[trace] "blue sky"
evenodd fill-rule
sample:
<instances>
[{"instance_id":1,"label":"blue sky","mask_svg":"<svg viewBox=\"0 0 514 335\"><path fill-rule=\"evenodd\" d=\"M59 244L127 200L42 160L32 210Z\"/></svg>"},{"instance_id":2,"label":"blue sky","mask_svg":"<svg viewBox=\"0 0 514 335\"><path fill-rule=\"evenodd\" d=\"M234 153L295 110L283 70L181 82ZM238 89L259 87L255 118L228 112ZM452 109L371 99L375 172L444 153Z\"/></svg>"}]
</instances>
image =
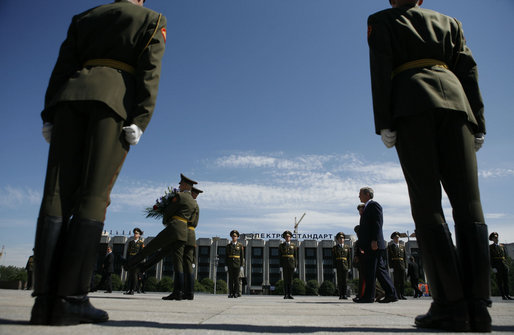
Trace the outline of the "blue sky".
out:
<instances>
[{"instance_id":1,"label":"blue sky","mask_svg":"<svg viewBox=\"0 0 514 335\"><path fill-rule=\"evenodd\" d=\"M300 226L301 233L320 233L351 232L357 221L358 188L368 185L376 190L376 200L384 206L385 236L395 230L414 231L406 187L395 150L386 149L374 131L370 87L366 22L368 15L387 7L389 1L294 0L148 0L146 6L167 15L168 33L158 100L154 116L139 144L132 148L112 193L112 202L106 218L105 230L121 233L139 225L151 237L162 229L161 222L145 219L143 212L169 186L176 186L181 172L198 181L205 192L198 199L202 214L197 232L198 237L225 236L233 229L248 233L277 232L292 228L295 218L307 213ZM1 0L0 5L0 66L2 77L0 84L1 117L0 130L0 244L6 247L0 265L23 266L31 252L44 179L48 146L42 137L40 113L48 80L72 15L106 2L95 0L58 1L26 3L16 0ZM514 79L512 18L514 7L512 0L426 0L423 7L441 11L462 21L466 38L478 64L488 132L484 146L478 153L481 194L489 230L500 232L500 242L514 242L514 212L510 194L514 186L514 152L512 136ZM445 198L444 207L448 222L452 225L451 209Z\"/></svg>"}]
</instances>

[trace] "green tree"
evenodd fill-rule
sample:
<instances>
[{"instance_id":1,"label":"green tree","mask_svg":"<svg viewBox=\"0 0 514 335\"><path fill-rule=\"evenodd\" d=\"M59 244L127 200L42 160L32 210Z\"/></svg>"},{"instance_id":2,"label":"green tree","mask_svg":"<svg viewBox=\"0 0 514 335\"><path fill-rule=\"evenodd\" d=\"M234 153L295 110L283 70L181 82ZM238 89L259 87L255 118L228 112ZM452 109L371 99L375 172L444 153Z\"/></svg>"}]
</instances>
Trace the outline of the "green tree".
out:
<instances>
[{"instance_id":1,"label":"green tree","mask_svg":"<svg viewBox=\"0 0 514 335\"><path fill-rule=\"evenodd\" d=\"M197 292L207 292L207 289L197 280L195 280L194 287L194 291Z\"/></svg>"},{"instance_id":2,"label":"green tree","mask_svg":"<svg viewBox=\"0 0 514 335\"><path fill-rule=\"evenodd\" d=\"M216 294L224 294L228 293L228 287L226 281L220 279L216 281Z\"/></svg>"},{"instance_id":3,"label":"green tree","mask_svg":"<svg viewBox=\"0 0 514 335\"><path fill-rule=\"evenodd\" d=\"M121 291L123 287L123 283L119 275L115 274L113 274L111 275L112 285L113 291Z\"/></svg>"},{"instance_id":4,"label":"green tree","mask_svg":"<svg viewBox=\"0 0 514 335\"><path fill-rule=\"evenodd\" d=\"M298 278L296 278L293 280L292 287L292 291L294 295L305 295L306 293L306 287L305 282Z\"/></svg>"},{"instance_id":5,"label":"green tree","mask_svg":"<svg viewBox=\"0 0 514 335\"><path fill-rule=\"evenodd\" d=\"M203 278L200 282L205 288L207 292L212 294L214 289L214 283L212 279L208 278Z\"/></svg>"},{"instance_id":6,"label":"green tree","mask_svg":"<svg viewBox=\"0 0 514 335\"><path fill-rule=\"evenodd\" d=\"M318 296L319 284L317 280L310 280L307 282L306 289L306 295L311 295Z\"/></svg>"},{"instance_id":7,"label":"green tree","mask_svg":"<svg viewBox=\"0 0 514 335\"><path fill-rule=\"evenodd\" d=\"M284 283L282 279L280 280L278 280L275 285L275 289L272 292L273 295L283 295L284 293Z\"/></svg>"},{"instance_id":8,"label":"green tree","mask_svg":"<svg viewBox=\"0 0 514 335\"><path fill-rule=\"evenodd\" d=\"M336 291L336 289L334 283L331 281L324 281L320 286L319 290L319 294L322 296L331 296L335 295Z\"/></svg>"},{"instance_id":9,"label":"green tree","mask_svg":"<svg viewBox=\"0 0 514 335\"><path fill-rule=\"evenodd\" d=\"M171 277L165 276L158 282L158 283L156 287L157 291L162 292L171 292L173 288L173 280Z\"/></svg>"},{"instance_id":10,"label":"green tree","mask_svg":"<svg viewBox=\"0 0 514 335\"><path fill-rule=\"evenodd\" d=\"M25 268L18 267L12 266L0 266L0 280L6 281L17 280L24 282L28 281L27 280L27 273L25 269Z\"/></svg>"}]
</instances>

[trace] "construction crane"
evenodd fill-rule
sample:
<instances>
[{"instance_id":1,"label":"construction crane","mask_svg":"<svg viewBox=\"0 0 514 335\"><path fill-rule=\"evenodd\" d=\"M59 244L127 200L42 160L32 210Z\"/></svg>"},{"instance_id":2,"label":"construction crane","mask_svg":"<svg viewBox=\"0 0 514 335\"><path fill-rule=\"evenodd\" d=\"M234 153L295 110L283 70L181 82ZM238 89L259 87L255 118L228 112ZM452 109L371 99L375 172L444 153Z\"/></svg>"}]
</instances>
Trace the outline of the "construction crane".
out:
<instances>
[{"instance_id":1,"label":"construction crane","mask_svg":"<svg viewBox=\"0 0 514 335\"><path fill-rule=\"evenodd\" d=\"M294 229L294 233L296 237L297 241L298 239L298 227L303 218L305 217L306 213L303 213L303 214L300 219L301 220L296 221L297 218L295 217Z\"/></svg>"}]
</instances>

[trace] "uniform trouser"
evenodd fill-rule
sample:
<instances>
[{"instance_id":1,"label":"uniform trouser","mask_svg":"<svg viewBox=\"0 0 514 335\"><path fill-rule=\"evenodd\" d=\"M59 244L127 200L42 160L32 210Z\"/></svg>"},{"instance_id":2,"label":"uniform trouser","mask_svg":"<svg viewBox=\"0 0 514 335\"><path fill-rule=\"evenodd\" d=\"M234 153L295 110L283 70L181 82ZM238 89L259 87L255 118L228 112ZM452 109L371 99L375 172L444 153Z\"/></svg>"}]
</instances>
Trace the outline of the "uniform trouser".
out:
<instances>
[{"instance_id":1,"label":"uniform trouser","mask_svg":"<svg viewBox=\"0 0 514 335\"><path fill-rule=\"evenodd\" d=\"M347 269L341 266L338 266L336 271L337 275L337 279L339 294L341 296L346 296L347 286Z\"/></svg>"},{"instance_id":2,"label":"uniform trouser","mask_svg":"<svg viewBox=\"0 0 514 335\"><path fill-rule=\"evenodd\" d=\"M284 291L285 295L292 295L292 286L294 269L292 269L288 267L283 267L283 273Z\"/></svg>"},{"instance_id":3,"label":"uniform trouser","mask_svg":"<svg viewBox=\"0 0 514 335\"><path fill-rule=\"evenodd\" d=\"M424 258L424 266L431 285L434 301L445 303L455 302L464 298L464 284L469 290L472 298L489 299L489 260L485 258L488 254L487 228L485 224L479 194L476 156L474 146L474 138L465 114L460 112L440 110L434 110L422 114L396 119L397 139L396 148L408 187L413 218L415 222L417 238ZM447 228L441 204L441 183L452 205L458 251L456 252Z\"/></svg>"},{"instance_id":4,"label":"uniform trouser","mask_svg":"<svg viewBox=\"0 0 514 335\"><path fill-rule=\"evenodd\" d=\"M184 292L187 294L194 294L194 268L193 270L194 258L195 246L187 245L184 247L183 258L184 280Z\"/></svg>"},{"instance_id":5,"label":"uniform trouser","mask_svg":"<svg viewBox=\"0 0 514 335\"><path fill-rule=\"evenodd\" d=\"M399 299L401 297L404 295L405 277L405 270L400 267L394 266L393 268L394 286Z\"/></svg>"},{"instance_id":6,"label":"uniform trouser","mask_svg":"<svg viewBox=\"0 0 514 335\"><path fill-rule=\"evenodd\" d=\"M97 286L97 288L101 288L104 284L105 286L106 291L111 292L112 290L112 277L111 279L112 273L110 272L103 272L102 275L101 279Z\"/></svg>"},{"instance_id":7,"label":"uniform trouser","mask_svg":"<svg viewBox=\"0 0 514 335\"><path fill-rule=\"evenodd\" d=\"M111 190L118 175L129 148L122 134L123 120L104 104L96 102L70 102L57 105L54 112L52 134L43 196L36 233L35 252L36 265L35 284L38 288L34 295L44 294L49 289L37 284L50 281L58 283L51 290L50 294L55 294L55 290L62 296L86 294L96 258L96 254ZM41 269L48 266L53 269L50 273ZM56 278L42 278L51 275Z\"/></svg>"},{"instance_id":8,"label":"uniform trouser","mask_svg":"<svg viewBox=\"0 0 514 335\"><path fill-rule=\"evenodd\" d=\"M419 289L418 285L419 283L419 279L417 278L411 278L410 281L412 287L415 293L415 295L420 296L422 296L422 293Z\"/></svg>"},{"instance_id":9,"label":"uniform trouser","mask_svg":"<svg viewBox=\"0 0 514 335\"><path fill-rule=\"evenodd\" d=\"M229 281L229 294L233 295L240 294L239 287L240 289L239 283L240 267L238 266L230 266L228 267Z\"/></svg>"},{"instance_id":10,"label":"uniform trouser","mask_svg":"<svg viewBox=\"0 0 514 335\"><path fill-rule=\"evenodd\" d=\"M498 270L497 271L495 275L497 285L501 295L506 296L510 295L509 287L508 274L508 267L502 264L502 265L494 268Z\"/></svg>"},{"instance_id":11,"label":"uniform trouser","mask_svg":"<svg viewBox=\"0 0 514 335\"><path fill-rule=\"evenodd\" d=\"M375 282L378 281L388 297L395 297L396 293L385 263L385 257L386 251L382 249L377 250L366 250L363 259L364 259L365 285L363 299L375 299L375 295L376 287Z\"/></svg>"}]
</instances>

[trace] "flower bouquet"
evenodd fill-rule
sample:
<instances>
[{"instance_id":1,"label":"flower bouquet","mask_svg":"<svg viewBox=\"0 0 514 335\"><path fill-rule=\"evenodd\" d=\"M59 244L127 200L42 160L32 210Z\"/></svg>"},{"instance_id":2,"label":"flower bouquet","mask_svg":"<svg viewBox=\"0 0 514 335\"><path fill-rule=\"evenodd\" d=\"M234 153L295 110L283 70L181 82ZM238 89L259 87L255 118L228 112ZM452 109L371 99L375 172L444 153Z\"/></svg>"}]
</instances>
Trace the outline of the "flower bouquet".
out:
<instances>
[{"instance_id":1,"label":"flower bouquet","mask_svg":"<svg viewBox=\"0 0 514 335\"><path fill-rule=\"evenodd\" d=\"M160 219L164 216L164 211L171 201L179 191L178 189L168 187L163 196L157 199L155 204L151 207L145 208L146 218L151 218Z\"/></svg>"}]
</instances>

